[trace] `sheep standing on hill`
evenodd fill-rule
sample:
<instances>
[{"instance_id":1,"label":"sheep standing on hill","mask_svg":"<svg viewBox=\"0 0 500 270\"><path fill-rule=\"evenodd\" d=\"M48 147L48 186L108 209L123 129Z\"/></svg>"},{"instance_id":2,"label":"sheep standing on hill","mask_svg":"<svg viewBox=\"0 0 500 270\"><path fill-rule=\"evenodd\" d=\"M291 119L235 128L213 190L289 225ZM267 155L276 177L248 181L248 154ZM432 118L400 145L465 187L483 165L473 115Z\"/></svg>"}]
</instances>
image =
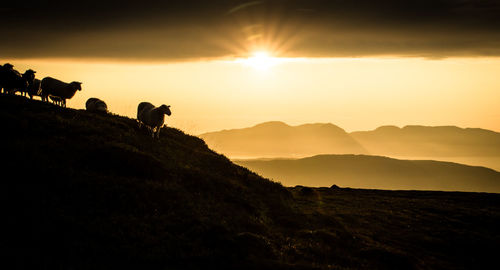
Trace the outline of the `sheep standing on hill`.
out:
<instances>
[{"instance_id":1,"label":"sheep standing on hill","mask_svg":"<svg viewBox=\"0 0 500 270\"><path fill-rule=\"evenodd\" d=\"M107 113L107 106L105 102L97 98L89 98L86 103L86 110L90 112L105 113Z\"/></svg>"},{"instance_id":2,"label":"sheep standing on hill","mask_svg":"<svg viewBox=\"0 0 500 270\"><path fill-rule=\"evenodd\" d=\"M61 106L66 107L66 99L71 99L75 94L77 90L80 91L82 90L81 85L83 83L74 81L70 83L66 83L56 79L49 77L44 77L41 82L41 95L43 101L48 101L48 96L59 97L61 100Z\"/></svg>"},{"instance_id":3,"label":"sheep standing on hill","mask_svg":"<svg viewBox=\"0 0 500 270\"><path fill-rule=\"evenodd\" d=\"M27 93L30 97L30 99L33 99L34 96L39 96L41 95L41 91L40 84L41 81L37 79L34 79L32 84L28 85Z\"/></svg>"},{"instance_id":4,"label":"sheep standing on hill","mask_svg":"<svg viewBox=\"0 0 500 270\"><path fill-rule=\"evenodd\" d=\"M6 64L0 66L0 88L6 93L13 94L17 91L22 90L27 88L30 82L27 79L32 71L28 72L28 74L22 75L16 70L12 67L14 66L6 62ZM34 80L34 75L33 78Z\"/></svg>"},{"instance_id":5,"label":"sheep standing on hill","mask_svg":"<svg viewBox=\"0 0 500 270\"><path fill-rule=\"evenodd\" d=\"M137 117L140 127L142 123L151 129L153 138L155 137L155 135L159 138L160 131L162 126L164 122L164 116L165 114L169 116L171 115L170 106L164 105L159 106L161 107L156 107L148 102L141 102L138 106Z\"/></svg>"},{"instance_id":6,"label":"sheep standing on hill","mask_svg":"<svg viewBox=\"0 0 500 270\"><path fill-rule=\"evenodd\" d=\"M20 88L19 90L22 96L26 96L27 95L30 88L31 87L33 87L35 78L35 73L37 72L31 69L27 69L23 75L22 73L22 78L28 83L27 87Z\"/></svg>"}]
</instances>

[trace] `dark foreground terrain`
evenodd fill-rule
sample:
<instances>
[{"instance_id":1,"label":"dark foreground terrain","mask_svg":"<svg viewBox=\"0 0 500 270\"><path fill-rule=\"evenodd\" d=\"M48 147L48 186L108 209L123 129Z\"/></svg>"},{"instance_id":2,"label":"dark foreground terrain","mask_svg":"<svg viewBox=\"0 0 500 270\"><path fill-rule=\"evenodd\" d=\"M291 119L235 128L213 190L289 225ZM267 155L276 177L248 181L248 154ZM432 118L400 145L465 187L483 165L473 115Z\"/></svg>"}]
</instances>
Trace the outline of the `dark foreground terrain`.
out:
<instances>
[{"instance_id":1,"label":"dark foreground terrain","mask_svg":"<svg viewBox=\"0 0 500 270\"><path fill-rule=\"evenodd\" d=\"M500 234L500 195L483 193L421 192L413 191L384 191L338 188L285 187L262 178L209 149L203 141L173 128L163 128L161 140L155 141L131 119L114 115L98 115L2 94L0 98L0 132L2 220L3 226L1 241L5 265L10 269L211 269L216 268L249 269L479 269L496 264Z\"/></svg>"}]
</instances>

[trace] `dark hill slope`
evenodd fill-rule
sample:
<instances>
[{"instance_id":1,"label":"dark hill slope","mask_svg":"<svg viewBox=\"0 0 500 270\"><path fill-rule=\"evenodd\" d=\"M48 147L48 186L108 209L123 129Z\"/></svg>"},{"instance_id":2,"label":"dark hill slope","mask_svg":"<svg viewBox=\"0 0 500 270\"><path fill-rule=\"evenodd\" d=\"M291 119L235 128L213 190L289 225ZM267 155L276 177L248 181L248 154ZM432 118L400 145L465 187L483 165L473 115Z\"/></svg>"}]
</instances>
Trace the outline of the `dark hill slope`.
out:
<instances>
[{"instance_id":1,"label":"dark hill slope","mask_svg":"<svg viewBox=\"0 0 500 270\"><path fill-rule=\"evenodd\" d=\"M481 268L494 262L499 238L497 227L500 222L500 196L493 194L426 192L402 192L338 189L285 188L256 175L208 149L202 140L171 128L163 128L161 140L153 142L144 130L139 130L134 120L114 115L98 115L71 109L65 109L15 96L0 96L0 121L2 128L0 135L2 219L2 267L10 269L329 269L378 269Z\"/></svg>"},{"instance_id":2,"label":"dark hill slope","mask_svg":"<svg viewBox=\"0 0 500 270\"><path fill-rule=\"evenodd\" d=\"M145 130L138 130L135 120L113 115L98 115L82 111L67 109L18 97L0 96L0 122L2 126L0 149L3 157L0 167L2 174L2 195L10 217L5 220L16 233L10 234L12 243L9 250L19 257L18 263L45 263L52 268L54 264L69 268L91 268L97 266L125 265L186 266L206 263L213 261L228 264L240 263L257 254L260 262L276 260L273 246L267 245L268 225L282 213L291 212L287 202L292 196L280 185L261 178L208 149L202 140L172 128L163 128L160 141L153 141ZM254 252L241 243L252 242Z\"/></svg>"}]
</instances>

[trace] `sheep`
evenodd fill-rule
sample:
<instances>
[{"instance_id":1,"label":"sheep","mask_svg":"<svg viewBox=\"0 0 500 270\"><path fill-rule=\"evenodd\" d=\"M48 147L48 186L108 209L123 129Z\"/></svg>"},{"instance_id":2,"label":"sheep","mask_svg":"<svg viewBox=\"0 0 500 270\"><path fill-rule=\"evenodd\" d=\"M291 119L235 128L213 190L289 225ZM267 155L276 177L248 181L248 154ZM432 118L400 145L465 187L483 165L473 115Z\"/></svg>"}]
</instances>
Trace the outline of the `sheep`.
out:
<instances>
[{"instance_id":1,"label":"sheep","mask_svg":"<svg viewBox=\"0 0 500 270\"><path fill-rule=\"evenodd\" d=\"M29 83L27 78L29 74L26 74L26 76L22 76L17 70L13 69L13 65L7 63L0 67L0 89L3 89L4 92L12 94L19 90L25 89L28 87Z\"/></svg>"},{"instance_id":2,"label":"sheep","mask_svg":"<svg viewBox=\"0 0 500 270\"><path fill-rule=\"evenodd\" d=\"M10 79L11 74L15 74L16 71L13 69L13 65L9 63L5 63L4 65L0 65L0 92L4 92L7 93L7 91L5 88L8 83L7 81Z\"/></svg>"},{"instance_id":3,"label":"sheep","mask_svg":"<svg viewBox=\"0 0 500 270\"><path fill-rule=\"evenodd\" d=\"M154 139L155 135L159 138L161 128L164 122L164 114L171 116L170 105L161 105L160 107L156 107L148 102L141 102L138 106L137 114L137 118L139 122L140 128L142 124L146 125L152 132L152 136Z\"/></svg>"},{"instance_id":4,"label":"sheep","mask_svg":"<svg viewBox=\"0 0 500 270\"><path fill-rule=\"evenodd\" d=\"M86 110L90 112L103 113L107 113L107 106L105 102L97 98L89 98L86 102Z\"/></svg>"},{"instance_id":5,"label":"sheep","mask_svg":"<svg viewBox=\"0 0 500 270\"><path fill-rule=\"evenodd\" d=\"M34 79L32 84L29 85L27 89L27 93L30 97L30 99L33 99L34 96L40 96L41 94L40 82L42 82L38 79Z\"/></svg>"},{"instance_id":6,"label":"sheep","mask_svg":"<svg viewBox=\"0 0 500 270\"><path fill-rule=\"evenodd\" d=\"M77 90L80 91L82 90L81 86L81 82L74 81L70 83L66 83L51 77L46 77L41 80L41 91L42 101L48 101L48 96L59 97L61 100L61 106L66 108L66 99L72 98L75 94Z\"/></svg>"},{"instance_id":7,"label":"sheep","mask_svg":"<svg viewBox=\"0 0 500 270\"><path fill-rule=\"evenodd\" d=\"M23 75L22 73L22 78L23 78L28 82L28 86L24 88L20 88L19 91L20 91L22 96L26 96L30 90L30 88L34 87L34 85L35 75L36 71L29 69L28 70L27 69ZM30 97L32 98L31 94Z\"/></svg>"}]
</instances>

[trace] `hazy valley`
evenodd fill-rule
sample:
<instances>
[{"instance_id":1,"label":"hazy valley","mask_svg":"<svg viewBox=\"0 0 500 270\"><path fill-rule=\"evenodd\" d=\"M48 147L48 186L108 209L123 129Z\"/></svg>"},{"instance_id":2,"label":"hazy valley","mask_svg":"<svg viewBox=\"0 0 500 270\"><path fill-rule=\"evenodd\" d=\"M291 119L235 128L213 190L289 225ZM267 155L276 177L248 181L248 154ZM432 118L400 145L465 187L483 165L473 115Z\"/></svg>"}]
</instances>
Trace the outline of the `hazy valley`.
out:
<instances>
[{"instance_id":1,"label":"hazy valley","mask_svg":"<svg viewBox=\"0 0 500 270\"><path fill-rule=\"evenodd\" d=\"M334 184L351 187L366 188L396 189L447 190L498 192L500 161L500 134L490 130L466 128L466 129L450 126L431 127L421 126L406 126L402 128L391 126L380 127L372 131L354 132L348 133L339 127L332 124L308 124L297 126L290 126L282 122L266 122L249 128L226 130L199 135L210 147L262 175L279 181L285 185L330 186Z\"/></svg>"},{"instance_id":2,"label":"hazy valley","mask_svg":"<svg viewBox=\"0 0 500 270\"><path fill-rule=\"evenodd\" d=\"M204 139L210 147L232 158L240 159L263 158L300 158L322 154L356 154L375 155L409 159L431 159L465 163L470 160L471 164L490 167L496 170L500 169L500 133L488 130L475 128L460 128L452 126L440 126L436 127L420 126L407 126L400 128L393 126L384 126L371 131L359 131L349 133L339 127L332 124L307 124L296 126L290 126L282 122L266 122L249 128L226 130L201 134L200 137Z\"/></svg>"},{"instance_id":3,"label":"hazy valley","mask_svg":"<svg viewBox=\"0 0 500 270\"><path fill-rule=\"evenodd\" d=\"M343 187L400 190L432 190L455 191L490 192L500 193L500 172L484 167L469 166L456 163L426 160L401 160L378 156L356 155L320 155L307 158L293 159L234 160L234 162L250 169L265 177L281 183L286 186L305 185L319 187L328 187L332 185Z\"/></svg>"}]
</instances>

